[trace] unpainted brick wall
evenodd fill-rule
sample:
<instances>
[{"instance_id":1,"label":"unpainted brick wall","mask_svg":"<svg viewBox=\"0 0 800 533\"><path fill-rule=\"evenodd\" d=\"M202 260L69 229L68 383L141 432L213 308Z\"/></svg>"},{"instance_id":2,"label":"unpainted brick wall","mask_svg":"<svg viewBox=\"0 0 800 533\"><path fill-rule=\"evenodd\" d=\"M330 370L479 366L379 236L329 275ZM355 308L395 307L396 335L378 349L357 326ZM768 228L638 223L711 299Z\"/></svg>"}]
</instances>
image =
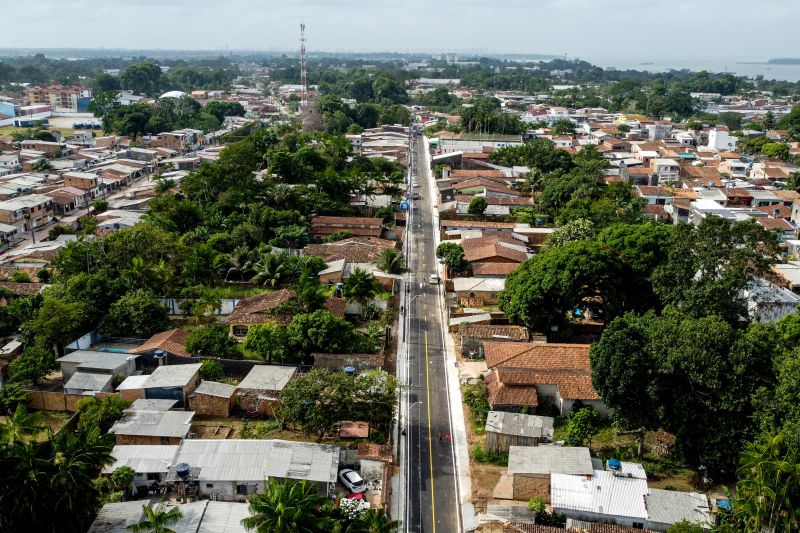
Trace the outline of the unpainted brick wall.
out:
<instances>
[{"instance_id":1,"label":"unpainted brick wall","mask_svg":"<svg viewBox=\"0 0 800 533\"><path fill-rule=\"evenodd\" d=\"M230 416L231 404L231 399L217 396L212 396L205 394L199 394L195 393L190 396L188 401L190 410L195 411L196 415L203 416L226 417Z\"/></svg>"},{"instance_id":2,"label":"unpainted brick wall","mask_svg":"<svg viewBox=\"0 0 800 533\"><path fill-rule=\"evenodd\" d=\"M536 497L541 498L545 503L550 503L550 484L549 475L543 474L513 474L513 496L514 500L518 500L527 501Z\"/></svg>"}]
</instances>

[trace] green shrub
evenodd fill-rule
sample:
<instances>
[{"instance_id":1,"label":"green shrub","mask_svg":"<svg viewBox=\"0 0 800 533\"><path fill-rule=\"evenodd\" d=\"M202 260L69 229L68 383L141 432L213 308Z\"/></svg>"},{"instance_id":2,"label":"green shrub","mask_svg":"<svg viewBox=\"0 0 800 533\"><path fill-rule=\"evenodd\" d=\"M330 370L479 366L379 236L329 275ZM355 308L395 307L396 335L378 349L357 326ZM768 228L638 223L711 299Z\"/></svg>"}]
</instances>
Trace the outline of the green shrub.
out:
<instances>
[{"instance_id":1,"label":"green shrub","mask_svg":"<svg viewBox=\"0 0 800 533\"><path fill-rule=\"evenodd\" d=\"M508 466L508 454L496 452L490 452L481 445L477 444L472 447L472 457L475 462L482 464L490 464L498 466Z\"/></svg>"}]
</instances>

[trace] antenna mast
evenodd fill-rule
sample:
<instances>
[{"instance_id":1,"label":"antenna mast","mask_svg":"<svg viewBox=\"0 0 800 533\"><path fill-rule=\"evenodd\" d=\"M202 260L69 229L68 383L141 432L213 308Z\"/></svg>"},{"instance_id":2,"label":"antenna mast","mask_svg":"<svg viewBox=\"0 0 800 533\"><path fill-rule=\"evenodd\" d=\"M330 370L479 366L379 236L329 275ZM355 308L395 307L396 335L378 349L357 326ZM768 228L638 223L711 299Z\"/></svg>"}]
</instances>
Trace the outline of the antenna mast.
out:
<instances>
[{"instance_id":1,"label":"antenna mast","mask_svg":"<svg viewBox=\"0 0 800 533\"><path fill-rule=\"evenodd\" d=\"M308 101L307 69L306 54L306 45L305 47L306 40L304 36L305 28L305 23L300 23L300 42L301 46L300 51L300 66L301 72L300 76L301 92L301 107L307 105Z\"/></svg>"}]
</instances>

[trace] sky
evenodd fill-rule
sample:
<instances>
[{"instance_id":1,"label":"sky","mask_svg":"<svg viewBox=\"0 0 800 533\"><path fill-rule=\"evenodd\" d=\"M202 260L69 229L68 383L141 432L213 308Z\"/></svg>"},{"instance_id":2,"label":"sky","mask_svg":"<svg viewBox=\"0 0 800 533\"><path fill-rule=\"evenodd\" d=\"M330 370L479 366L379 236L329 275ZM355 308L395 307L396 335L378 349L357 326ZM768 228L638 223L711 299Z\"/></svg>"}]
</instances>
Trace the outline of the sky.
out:
<instances>
[{"instance_id":1,"label":"sky","mask_svg":"<svg viewBox=\"0 0 800 533\"><path fill-rule=\"evenodd\" d=\"M16 22L4 25L0 37L0 47L243 50L297 50L300 21L305 21L308 51L348 52L359 51L506 53L543 53L585 58L612 56L643 58L707 57L763 60L773 57L800 57L800 38L795 30L800 9L798 0L338 0L46 0L2 0L4 12L12 14Z\"/></svg>"}]
</instances>

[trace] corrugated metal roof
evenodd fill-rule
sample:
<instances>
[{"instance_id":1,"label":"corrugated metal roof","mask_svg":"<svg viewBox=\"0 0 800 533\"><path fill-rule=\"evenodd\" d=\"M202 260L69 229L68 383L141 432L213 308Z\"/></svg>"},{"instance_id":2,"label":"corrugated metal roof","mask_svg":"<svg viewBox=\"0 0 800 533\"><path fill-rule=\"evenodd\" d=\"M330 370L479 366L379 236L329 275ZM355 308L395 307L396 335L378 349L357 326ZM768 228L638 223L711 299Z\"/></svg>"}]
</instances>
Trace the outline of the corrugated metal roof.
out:
<instances>
[{"instance_id":1,"label":"corrugated metal roof","mask_svg":"<svg viewBox=\"0 0 800 533\"><path fill-rule=\"evenodd\" d=\"M125 364L131 359L134 359L138 356L127 353L102 352L96 351L78 350L58 359L59 362L65 362L78 363L78 367L89 367L99 369L114 369Z\"/></svg>"},{"instance_id":2,"label":"corrugated metal roof","mask_svg":"<svg viewBox=\"0 0 800 533\"><path fill-rule=\"evenodd\" d=\"M144 383L141 388L181 387L184 386L191 381L194 376L199 372L201 364L186 364L159 366L149 377Z\"/></svg>"},{"instance_id":3,"label":"corrugated metal roof","mask_svg":"<svg viewBox=\"0 0 800 533\"><path fill-rule=\"evenodd\" d=\"M144 411L167 411L173 408L178 402L177 400L163 399L137 399L131 404L130 409Z\"/></svg>"},{"instance_id":4,"label":"corrugated metal roof","mask_svg":"<svg viewBox=\"0 0 800 533\"><path fill-rule=\"evenodd\" d=\"M594 472L589 449L585 447L573 447L539 446L534 447L520 446L511 446L509 450L508 472L514 474L551 474L590 475Z\"/></svg>"},{"instance_id":5,"label":"corrugated metal roof","mask_svg":"<svg viewBox=\"0 0 800 533\"><path fill-rule=\"evenodd\" d=\"M247 531L241 524L241 520L250 516L249 505L244 503L209 501L206 508L204 516L197 533L244 533Z\"/></svg>"},{"instance_id":6,"label":"corrugated metal roof","mask_svg":"<svg viewBox=\"0 0 800 533\"><path fill-rule=\"evenodd\" d=\"M173 463L179 447L178 445L115 445L111 454L115 462L103 468L103 473L111 473L119 467L128 466L139 474L154 473L167 473Z\"/></svg>"},{"instance_id":7,"label":"corrugated metal roof","mask_svg":"<svg viewBox=\"0 0 800 533\"><path fill-rule=\"evenodd\" d=\"M194 412L188 411L170 411L140 410L128 409L124 413L122 418L115 423L109 431L109 433L128 435L162 437L185 437L189 432Z\"/></svg>"},{"instance_id":8,"label":"corrugated metal roof","mask_svg":"<svg viewBox=\"0 0 800 533\"><path fill-rule=\"evenodd\" d=\"M555 512L571 510L618 517L636 518L645 521L648 517L644 498L648 493L647 480L617 476L608 471L596 470L590 478L580 475L552 474L550 479L551 491L551 504Z\"/></svg>"},{"instance_id":9,"label":"corrugated metal roof","mask_svg":"<svg viewBox=\"0 0 800 533\"><path fill-rule=\"evenodd\" d=\"M75 372L66 384L64 385L64 389L69 390L98 391L102 391L109 386L113 378L112 374L100 374L80 372Z\"/></svg>"},{"instance_id":10,"label":"corrugated metal roof","mask_svg":"<svg viewBox=\"0 0 800 533\"><path fill-rule=\"evenodd\" d=\"M149 375L133 375L127 377L116 389L117 391L135 389L140 389L144 383L149 379Z\"/></svg>"},{"instance_id":11,"label":"corrugated metal roof","mask_svg":"<svg viewBox=\"0 0 800 533\"><path fill-rule=\"evenodd\" d=\"M92 524L86 533L128 533L127 526L136 524L143 518L144 514L143 506L149 503L146 501L129 501L125 502L110 503L103 506Z\"/></svg>"},{"instance_id":12,"label":"corrugated metal roof","mask_svg":"<svg viewBox=\"0 0 800 533\"><path fill-rule=\"evenodd\" d=\"M227 398L230 398L233 394L236 387L228 384L211 381L202 381L200 385L195 390L193 394L202 394Z\"/></svg>"},{"instance_id":13,"label":"corrugated metal roof","mask_svg":"<svg viewBox=\"0 0 800 533\"><path fill-rule=\"evenodd\" d=\"M708 499L704 494L656 489L650 489L650 493L647 497L648 518L650 522L669 525L685 520L691 523L696 523L707 527L713 524L713 519Z\"/></svg>"},{"instance_id":14,"label":"corrugated metal roof","mask_svg":"<svg viewBox=\"0 0 800 533\"><path fill-rule=\"evenodd\" d=\"M528 437L552 437L554 419L550 417L498 411L490 411L488 414L485 429L488 432L525 436Z\"/></svg>"},{"instance_id":15,"label":"corrugated metal roof","mask_svg":"<svg viewBox=\"0 0 800 533\"><path fill-rule=\"evenodd\" d=\"M339 450L336 446L277 440L184 440L175 460L176 463L187 463L193 468L199 468L198 481L222 481L255 482L262 481L267 477L288 478L328 483L335 483L338 468Z\"/></svg>"},{"instance_id":16,"label":"corrugated metal roof","mask_svg":"<svg viewBox=\"0 0 800 533\"><path fill-rule=\"evenodd\" d=\"M236 388L241 389L276 391L282 390L294 375L297 371L296 367L272 365L256 365L239 384Z\"/></svg>"}]
</instances>

